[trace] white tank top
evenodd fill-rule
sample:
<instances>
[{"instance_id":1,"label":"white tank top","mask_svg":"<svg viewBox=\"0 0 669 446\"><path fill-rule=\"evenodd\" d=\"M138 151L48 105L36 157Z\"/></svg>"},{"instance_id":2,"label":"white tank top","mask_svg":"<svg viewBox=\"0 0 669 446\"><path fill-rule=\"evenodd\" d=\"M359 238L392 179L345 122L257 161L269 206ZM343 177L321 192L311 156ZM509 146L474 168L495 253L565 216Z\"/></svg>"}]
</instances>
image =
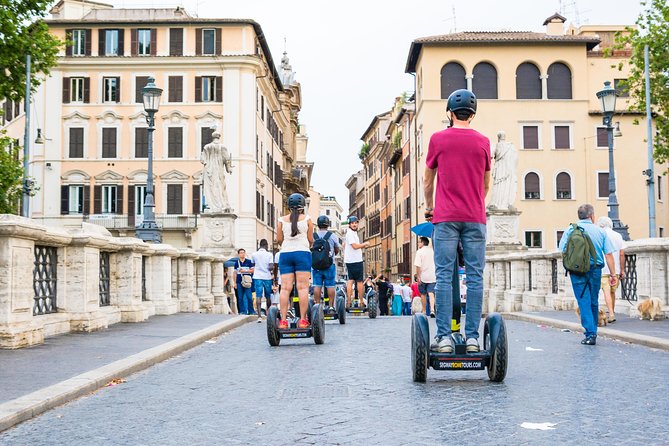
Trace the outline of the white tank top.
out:
<instances>
[{"instance_id":1,"label":"white tank top","mask_svg":"<svg viewBox=\"0 0 669 446\"><path fill-rule=\"evenodd\" d=\"M305 215L305 218L297 222L298 234L294 237L291 235L292 231L292 226L290 221L290 217L282 218L278 219L282 222L284 240L281 247L281 253L290 252L305 251L310 252L310 246L308 238L307 238L309 215Z\"/></svg>"}]
</instances>

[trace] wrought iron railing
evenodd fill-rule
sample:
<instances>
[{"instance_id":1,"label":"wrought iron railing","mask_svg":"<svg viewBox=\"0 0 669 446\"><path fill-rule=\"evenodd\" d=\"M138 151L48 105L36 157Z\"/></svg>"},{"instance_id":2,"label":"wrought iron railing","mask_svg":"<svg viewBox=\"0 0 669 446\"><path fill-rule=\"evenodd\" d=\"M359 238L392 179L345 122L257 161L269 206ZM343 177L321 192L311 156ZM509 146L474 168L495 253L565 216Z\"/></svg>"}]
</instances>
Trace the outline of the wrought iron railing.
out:
<instances>
[{"instance_id":1,"label":"wrought iron railing","mask_svg":"<svg viewBox=\"0 0 669 446\"><path fill-rule=\"evenodd\" d=\"M551 259L551 291L554 295L558 293L558 263L557 259Z\"/></svg>"},{"instance_id":2,"label":"wrought iron railing","mask_svg":"<svg viewBox=\"0 0 669 446\"><path fill-rule=\"evenodd\" d=\"M83 216L85 221L110 229L123 230L132 230L140 226L142 222L142 216L135 216L134 220L129 216L125 214L92 214ZM195 229L198 225L198 214L156 214L155 218L157 225L163 229Z\"/></svg>"},{"instance_id":3,"label":"wrought iron railing","mask_svg":"<svg viewBox=\"0 0 669 446\"><path fill-rule=\"evenodd\" d=\"M100 252L99 261L99 302L100 306L110 306L110 254L107 252Z\"/></svg>"},{"instance_id":4,"label":"wrought iron railing","mask_svg":"<svg viewBox=\"0 0 669 446\"><path fill-rule=\"evenodd\" d=\"M141 295L142 301L146 301L147 300L146 279L146 266L147 256L142 256L141 273Z\"/></svg>"},{"instance_id":5,"label":"wrought iron railing","mask_svg":"<svg viewBox=\"0 0 669 446\"><path fill-rule=\"evenodd\" d=\"M34 246L34 258L33 281L34 294L33 315L42 315L57 312L57 247L39 246Z\"/></svg>"},{"instance_id":6,"label":"wrought iron railing","mask_svg":"<svg viewBox=\"0 0 669 446\"><path fill-rule=\"evenodd\" d=\"M625 254L625 277L622 283L622 290L623 298L630 301L638 301L637 288L637 281L636 258L636 254Z\"/></svg>"}]
</instances>

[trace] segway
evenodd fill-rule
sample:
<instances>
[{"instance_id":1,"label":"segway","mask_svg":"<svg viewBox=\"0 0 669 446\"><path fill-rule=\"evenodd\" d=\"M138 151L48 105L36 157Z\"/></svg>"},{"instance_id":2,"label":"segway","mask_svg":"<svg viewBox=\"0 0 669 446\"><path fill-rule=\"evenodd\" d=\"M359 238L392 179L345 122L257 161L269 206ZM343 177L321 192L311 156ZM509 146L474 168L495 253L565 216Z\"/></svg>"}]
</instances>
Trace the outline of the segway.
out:
<instances>
[{"instance_id":1,"label":"segway","mask_svg":"<svg viewBox=\"0 0 669 446\"><path fill-rule=\"evenodd\" d=\"M324 291L324 296L321 296L324 304L324 320L338 320L341 325L346 324L345 298L337 294L335 297L335 305L330 307L330 299L327 294L327 290ZM310 299L310 305L313 305L312 301Z\"/></svg>"},{"instance_id":2,"label":"segway","mask_svg":"<svg viewBox=\"0 0 669 446\"><path fill-rule=\"evenodd\" d=\"M413 382L425 382L427 377L427 369L430 367L436 370L482 370L486 369L490 380L496 382L502 382L506 375L508 359L508 347L505 323L500 313L491 313L486 317L483 336L483 349L476 353L467 353L465 340L461 333L457 332L452 334L455 347L453 353L432 352L430 349L429 320L424 314L415 314L412 319L412 350L411 355L413 378Z\"/></svg>"},{"instance_id":3,"label":"segway","mask_svg":"<svg viewBox=\"0 0 669 446\"><path fill-rule=\"evenodd\" d=\"M352 300L352 304L350 307L346 307L345 310L347 313L356 314L362 314L367 313L369 318L373 319L377 317L378 309L378 299L377 292L372 288L368 289L365 295L365 300L367 301L367 305L363 307L358 297L357 288L354 283L354 296Z\"/></svg>"},{"instance_id":4,"label":"segway","mask_svg":"<svg viewBox=\"0 0 669 446\"><path fill-rule=\"evenodd\" d=\"M276 306L271 306L268 313L267 322L267 333L268 341L271 346L278 346L281 339L285 339L308 338L313 337L316 344L323 344L325 339L325 328L323 306L320 304L315 304L310 299L307 314L310 325L308 328L298 328L298 324L300 320L299 303L296 289L294 286L291 301L292 304L287 313L287 318L289 327L285 329L279 329L280 311Z\"/></svg>"}]
</instances>

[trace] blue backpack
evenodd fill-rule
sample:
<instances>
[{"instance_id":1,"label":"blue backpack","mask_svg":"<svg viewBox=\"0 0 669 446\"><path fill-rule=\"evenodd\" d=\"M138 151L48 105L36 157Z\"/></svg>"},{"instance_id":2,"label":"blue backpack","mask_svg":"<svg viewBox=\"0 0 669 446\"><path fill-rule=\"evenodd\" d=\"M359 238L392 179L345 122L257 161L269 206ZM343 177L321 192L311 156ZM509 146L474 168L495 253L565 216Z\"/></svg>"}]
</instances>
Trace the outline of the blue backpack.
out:
<instances>
[{"instance_id":1,"label":"blue backpack","mask_svg":"<svg viewBox=\"0 0 669 446\"><path fill-rule=\"evenodd\" d=\"M316 270L327 270L333 264L333 260L330 254L330 246L329 239L332 235L331 231L326 233L322 239L315 231L314 233L314 241L311 249L312 259L312 268Z\"/></svg>"}]
</instances>

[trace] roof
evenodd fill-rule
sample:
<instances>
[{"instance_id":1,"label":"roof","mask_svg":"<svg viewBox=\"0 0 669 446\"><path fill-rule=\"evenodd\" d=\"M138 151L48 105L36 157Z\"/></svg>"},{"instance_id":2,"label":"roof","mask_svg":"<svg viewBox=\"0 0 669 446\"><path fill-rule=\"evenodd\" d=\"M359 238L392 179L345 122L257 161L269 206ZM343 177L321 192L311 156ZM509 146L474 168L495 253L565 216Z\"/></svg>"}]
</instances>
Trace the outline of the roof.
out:
<instances>
[{"instance_id":1,"label":"roof","mask_svg":"<svg viewBox=\"0 0 669 446\"><path fill-rule=\"evenodd\" d=\"M364 141L365 137L372 129L376 124L378 122L384 117L388 116L388 115L392 112L389 111L385 112L375 116L368 127L363 134L360 139Z\"/></svg>"},{"instance_id":2,"label":"roof","mask_svg":"<svg viewBox=\"0 0 669 446\"><path fill-rule=\"evenodd\" d=\"M595 36L573 35L550 35L543 33L523 31L507 31L495 32L475 31L473 32L461 32L420 38L413 41L409 51L405 72L414 74L417 61L423 45L446 46L479 45L483 44L492 45L520 45L529 44L562 45L580 45L585 44L588 51L600 43L600 39Z\"/></svg>"},{"instance_id":3,"label":"roof","mask_svg":"<svg viewBox=\"0 0 669 446\"><path fill-rule=\"evenodd\" d=\"M543 24L544 26L554 21L554 19L563 23L567 21L567 18L563 16L556 12L556 13L546 19Z\"/></svg>"}]
</instances>

